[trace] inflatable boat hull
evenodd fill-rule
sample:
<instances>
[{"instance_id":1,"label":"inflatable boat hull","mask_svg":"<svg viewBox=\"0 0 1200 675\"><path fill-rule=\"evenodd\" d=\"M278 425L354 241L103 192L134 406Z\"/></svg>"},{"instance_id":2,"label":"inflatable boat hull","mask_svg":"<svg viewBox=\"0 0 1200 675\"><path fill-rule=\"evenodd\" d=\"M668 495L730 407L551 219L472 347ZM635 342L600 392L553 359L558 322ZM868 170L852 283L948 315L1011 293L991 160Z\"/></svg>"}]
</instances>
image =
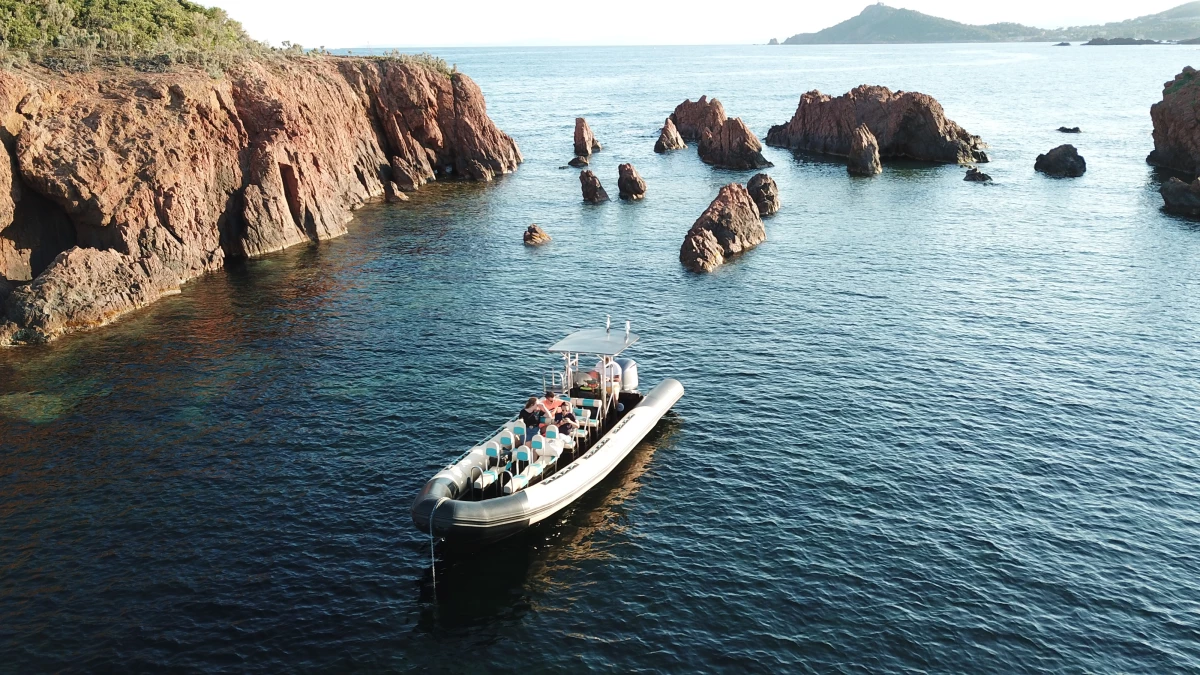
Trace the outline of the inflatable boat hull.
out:
<instances>
[{"instance_id":1,"label":"inflatable boat hull","mask_svg":"<svg viewBox=\"0 0 1200 675\"><path fill-rule=\"evenodd\" d=\"M473 547L485 545L513 535L553 515L579 498L609 474L650 431L667 411L683 396L684 388L677 380L668 378L653 389L584 454L559 471L540 482L515 494L478 501L461 501L456 498L469 489L472 469L485 463L483 456L470 453L453 466L440 472L426 484L412 506L411 514L417 529L429 533L432 519L433 535L443 538L449 545Z\"/></svg>"}]
</instances>

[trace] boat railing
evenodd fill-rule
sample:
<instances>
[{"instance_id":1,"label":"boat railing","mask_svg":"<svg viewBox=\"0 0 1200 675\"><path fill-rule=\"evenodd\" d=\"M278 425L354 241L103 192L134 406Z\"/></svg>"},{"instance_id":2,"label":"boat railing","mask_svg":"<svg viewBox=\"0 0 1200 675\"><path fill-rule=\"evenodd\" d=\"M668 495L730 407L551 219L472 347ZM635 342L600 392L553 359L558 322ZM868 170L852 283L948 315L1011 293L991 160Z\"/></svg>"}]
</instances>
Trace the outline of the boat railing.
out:
<instances>
[{"instance_id":1,"label":"boat railing","mask_svg":"<svg viewBox=\"0 0 1200 675\"><path fill-rule=\"evenodd\" d=\"M470 454L472 450L485 444L492 438L508 428L510 424L518 419L520 415L515 415L477 442L469 446L468 449L461 454L444 468L451 469Z\"/></svg>"}]
</instances>

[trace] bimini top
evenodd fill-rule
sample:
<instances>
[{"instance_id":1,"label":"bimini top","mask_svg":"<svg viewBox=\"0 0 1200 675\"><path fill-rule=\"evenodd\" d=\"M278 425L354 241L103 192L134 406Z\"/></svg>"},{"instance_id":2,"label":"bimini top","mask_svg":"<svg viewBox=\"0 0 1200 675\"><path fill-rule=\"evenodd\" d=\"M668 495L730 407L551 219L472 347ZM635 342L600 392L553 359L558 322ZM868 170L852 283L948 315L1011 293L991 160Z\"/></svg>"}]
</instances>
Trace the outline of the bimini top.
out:
<instances>
[{"instance_id":1,"label":"bimini top","mask_svg":"<svg viewBox=\"0 0 1200 675\"><path fill-rule=\"evenodd\" d=\"M623 331L609 331L605 329L584 329L576 332L564 338L550 347L548 351L554 353L561 353L565 352L591 354L603 356L615 356L638 341L639 336L632 333L627 334Z\"/></svg>"}]
</instances>

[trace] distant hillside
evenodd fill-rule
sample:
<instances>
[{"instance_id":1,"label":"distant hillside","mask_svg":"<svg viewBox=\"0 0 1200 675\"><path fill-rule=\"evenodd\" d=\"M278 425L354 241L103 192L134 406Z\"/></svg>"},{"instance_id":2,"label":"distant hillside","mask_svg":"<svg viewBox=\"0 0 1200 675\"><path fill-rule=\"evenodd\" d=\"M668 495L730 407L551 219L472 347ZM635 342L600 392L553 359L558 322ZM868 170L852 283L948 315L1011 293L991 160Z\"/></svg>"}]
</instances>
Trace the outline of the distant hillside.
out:
<instances>
[{"instance_id":1,"label":"distant hillside","mask_svg":"<svg viewBox=\"0 0 1200 675\"><path fill-rule=\"evenodd\" d=\"M836 25L814 33L797 34L785 40L784 44L839 44L914 43L1088 40L1097 37L1107 38L1122 37L1162 40L1179 40L1200 37L1200 0L1156 14L1104 25L1072 27L1047 30L1014 23L1000 23L985 25L972 25L932 16L911 10L894 8L881 3L868 6L858 15Z\"/></svg>"}]
</instances>

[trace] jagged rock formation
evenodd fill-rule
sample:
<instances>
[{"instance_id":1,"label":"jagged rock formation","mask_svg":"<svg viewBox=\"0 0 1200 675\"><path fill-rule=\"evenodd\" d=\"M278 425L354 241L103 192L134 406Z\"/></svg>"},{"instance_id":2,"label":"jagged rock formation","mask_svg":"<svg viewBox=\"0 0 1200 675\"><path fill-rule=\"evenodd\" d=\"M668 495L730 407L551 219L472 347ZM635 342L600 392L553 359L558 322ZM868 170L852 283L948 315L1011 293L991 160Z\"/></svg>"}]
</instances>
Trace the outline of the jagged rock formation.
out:
<instances>
[{"instance_id":1,"label":"jagged rock formation","mask_svg":"<svg viewBox=\"0 0 1200 675\"><path fill-rule=\"evenodd\" d=\"M4 341L37 342L104 323L178 289L180 283L222 266L226 258L256 256L295 244L340 236L355 207L390 191L411 190L440 176L484 180L515 170L522 158L516 144L489 120L480 89L467 77L394 60L321 57L293 57L244 62L217 80L201 70L154 74L114 70L62 76L38 69L0 71L0 119L5 157L0 162L0 275L16 281L34 280L12 292L5 303Z\"/></svg>"},{"instance_id":2,"label":"jagged rock formation","mask_svg":"<svg viewBox=\"0 0 1200 675\"><path fill-rule=\"evenodd\" d=\"M766 136L767 145L799 151L845 156L849 156L856 129L864 123L877 140L881 158L901 158L944 163L972 163L988 161L983 141L947 118L940 104L930 96L915 92L893 92L886 87L862 85L844 95L834 98L814 90L804 94L792 119L784 124L773 126Z\"/></svg>"},{"instance_id":3,"label":"jagged rock formation","mask_svg":"<svg viewBox=\"0 0 1200 675\"><path fill-rule=\"evenodd\" d=\"M698 146L698 155L705 163L720 167L737 170L757 169L773 166L761 155L762 145L740 118L726 119L720 126L704 130Z\"/></svg>"},{"instance_id":4,"label":"jagged rock formation","mask_svg":"<svg viewBox=\"0 0 1200 675\"><path fill-rule=\"evenodd\" d=\"M540 226L535 223L528 226L527 230L523 234L523 243L528 246L540 246L550 242L551 238Z\"/></svg>"},{"instance_id":5,"label":"jagged rock formation","mask_svg":"<svg viewBox=\"0 0 1200 675\"><path fill-rule=\"evenodd\" d=\"M1068 144L1059 146L1037 157L1034 168L1038 171L1054 177L1080 177L1086 172L1086 162L1078 153L1074 146Z\"/></svg>"},{"instance_id":6,"label":"jagged rock formation","mask_svg":"<svg viewBox=\"0 0 1200 675\"><path fill-rule=\"evenodd\" d=\"M1200 179L1195 180L1190 184L1173 177L1161 186L1160 193L1164 200L1164 209L1169 212L1192 217L1200 217ZM4 292L0 288L0 293Z\"/></svg>"},{"instance_id":7,"label":"jagged rock formation","mask_svg":"<svg viewBox=\"0 0 1200 675\"><path fill-rule=\"evenodd\" d=\"M714 98L710 100L705 96L701 96L696 102L686 100L677 106L669 118L676 128L683 140L699 141L705 130L715 129L723 125L727 118L723 106L720 101Z\"/></svg>"},{"instance_id":8,"label":"jagged rock formation","mask_svg":"<svg viewBox=\"0 0 1200 675\"><path fill-rule=\"evenodd\" d=\"M965 175L963 180L967 182L991 182L993 177L981 171L976 167L969 167Z\"/></svg>"},{"instance_id":9,"label":"jagged rock formation","mask_svg":"<svg viewBox=\"0 0 1200 675\"><path fill-rule=\"evenodd\" d=\"M669 116L665 121L659 138L654 147L655 153L663 153L674 150L683 149L687 147L683 139L680 135L672 119Z\"/></svg>"},{"instance_id":10,"label":"jagged rock formation","mask_svg":"<svg viewBox=\"0 0 1200 675\"><path fill-rule=\"evenodd\" d=\"M768 174L760 173L752 177L747 184L747 190L758 208L760 216L764 217L777 213L781 205L778 188L774 180Z\"/></svg>"},{"instance_id":11,"label":"jagged rock formation","mask_svg":"<svg viewBox=\"0 0 1200 675\"><path fill-rule=\"evenodd\" d=\"M579 177L581 184L583 200L588 203L597 204L609 200L609 197L596 176L591 170L585 170L580 173Z\"/></svg>"},{"instance_id":12,"label":"jagged rock formation","mask_svg":"<svg viewBox=\"0 0 1200 675\"><path fill-rule=\"evenodd\" d=\"M711 272L731 258L756 246L766 239L766 233L757 207L746 188L733 182L721 188L718 195L691 228L685 237L680 252L680 261L689 270L702 273Z\"/></svg>"},{"instance_id":13,"label":"jagged rock formation","mask_svg":"<svg viewBox=\"0 0 1200 675\"><path fill-rule=\"evenodd\" d=\"M618 186L620 199L634 201L643 199L647 189L646 183L631 163L625 163L618 166L619 173Z\"/></svg>"},{"instance_id":14,"label":"jagged rock formation","mask_svg":"<svg viewBox=\"0 0 1200 675\"><path fill-rule=\"evenodd\" d=\"M1196 102L1200 97L1200 81L1194 68L1187 66L1171 81L1165 83L1161 101L1152 105L1150 111L1153 127L1154 148L1147 158L1147 162L1153 165L1176 170L1195 176L1200 173L1200 119L1196 112Z\"/></svg>"},{"instance_id":15,"label":"jagged rock formation","mask_svg":"<svg viewBox=\"0 0 1200 675\"><path fill-rule=\"evenodd\" d=\"M596 140L592 131L584 118L580 117L575 119L574 142L574 149L576 157L582 157L587 158L595 151L601 150L602 146Z\"/></svg>"},{"instance_id":16,"label":"jagged rock formation","mask_svg":"<svg viewBox=\"0 0 1200 675\"><path fill-rule=\"evenodd\" d=\"M878 141L865 124L860 124L852 133L850 150L847 162L847 169L850 174L862 176L873 176L882 172Z\"/></svg>"}]
</instances>

